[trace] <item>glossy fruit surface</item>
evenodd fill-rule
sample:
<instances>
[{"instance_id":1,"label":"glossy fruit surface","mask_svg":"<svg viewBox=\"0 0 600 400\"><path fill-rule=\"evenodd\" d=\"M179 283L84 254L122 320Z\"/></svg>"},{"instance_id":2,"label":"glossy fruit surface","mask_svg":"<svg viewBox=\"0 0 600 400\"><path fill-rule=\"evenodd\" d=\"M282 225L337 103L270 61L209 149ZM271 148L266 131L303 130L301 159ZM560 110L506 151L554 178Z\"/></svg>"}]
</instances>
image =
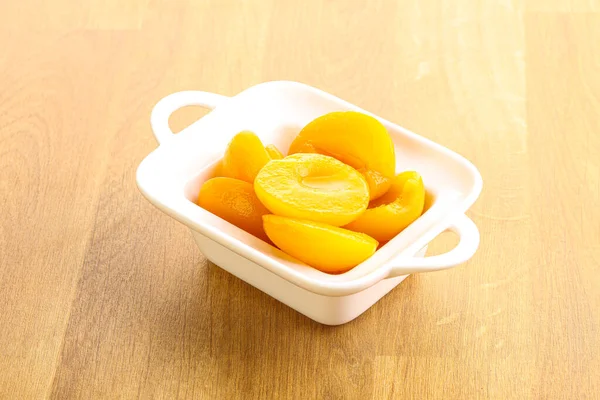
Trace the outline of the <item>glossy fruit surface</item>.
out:
<instances>
[{"instance_id":1,"label":"glossy fruit surface","mask_svg":"<svg viewBox=\"0 0 600 400\"><path fill-rule=\"evenodd\" d=\"M206 181L202 186L199 193L198 201L198 205L210 212L238 227L264 240L268 241L263 229L262 216L270 213L259 200L254 191L253 185L247 182L227 177L217 177Z\"/></svg>"},{"instance_id":2,"label":"glossy fruit surface","mask_svg":"<svg viewBox=\"0 0 600 400\"><path fill-rule=\"evenodd\" d=\"M339 273L344 272L354 267L373 255L377 248L378 242L369 236L326 224L311 221L301 220L273 215L265 215L263 219L265 232L275 245L286 253L315 268L328 273Z\"/></svg>"},{"instance_id":3,"label":"glossy fruit surface","mask_svg":"<svg viewBox=\"0 0 600 400\"><path fill-rule=\"evenodd\" d=\"M367 208L369 200L369 193L367 183L361 174L351 167L331 157L318 154L296 154L280 160L274 160L268 163L259 173L254 183L256 194L263 204L275 215L326 223L336 226L344 225L354 220Z\"/></svg>"},{"instance_id":4,"label":"glossy fruit surface","mask_svg":"<svg viewBox=\"0 0 600 400\"><path fill-rule=\"evenodd\" d=\"M282 154L276 146L272 144L268 145L265 148L271 159L275 160L284 158L283 154Z\"/></svg>"},{"instance_id":5,"label":"glossy fruit surface","mask_svg":"<svg viewBox=\"0 0 600 400\"><path fill-rule=\"evenodd\" d=\"M363 174L369 186L371 200L378 198L388 190L395 171L395 155L393 143L385 127L375 118L362 113L351 111L329 113L315 119L305 126L292 143L288 154L303 153L317 153L331 156L351 166Z\"/></svg>"},{"instance_id":6,"label":"glossy fruit surface","mask_svg":"<svg viewBox=\"0 0 600 400\"><path fill-rule=\"evenodd\" d=\"M222 161L222 168L221 172L224 176L241 180L252 183L260 170L271 158L259 138L253 133L249 131L242 131L234 136L228 145Z\"/></svg>"},{"instance_id":7,"label":"glossy fruit surface","mask_svg":"<svg viewBox=\"0 0 600 400\"><path fill-rule=\"evenodd\" d=\"M386 242L390 240L418 218L422 214L425 200L425 190L421 176L413 171L407 171L397 175L394 179L390 188L382 197L370 202L368 209L359 217L344 227L351 230L364 233L374 238L380 242Z\"/></svg>"}]
</instances>

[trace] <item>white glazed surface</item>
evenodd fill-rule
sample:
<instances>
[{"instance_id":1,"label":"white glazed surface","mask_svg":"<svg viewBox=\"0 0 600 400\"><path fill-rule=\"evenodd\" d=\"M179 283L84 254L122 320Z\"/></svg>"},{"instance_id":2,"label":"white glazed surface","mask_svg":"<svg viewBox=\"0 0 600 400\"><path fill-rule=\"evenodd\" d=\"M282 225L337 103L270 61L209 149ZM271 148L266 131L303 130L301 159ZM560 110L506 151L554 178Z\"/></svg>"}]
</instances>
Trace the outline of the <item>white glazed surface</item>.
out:
<instances>
[{"instance_id":1,"label":"white glazed surface","mask_svg":"<svg viewBox=\"0 0 600 400\"><path fill-rule=\"evenodd\" d=\"M200 250L206 257L210 261L228 272L315 321L328 325L340 325L351 321L359 316L403 281L408 275L399 276L382 280L367 289L350 295L333 297L317 294L301 288L247 259L240 256L203 235L192 231L193 236ZM416 254L416 258L422 258L426 251L426 247Z\"/></svg>"},{"instance_id":2,"label":"white glazed surface","mask_svg":"<svg viewBox=\"0 0 600 400\"><path fill-rule=\"evenodd\" d=\"M231 138L239 131L247 129L254 131L265 144L272 143L285 151L299 130L312 119L325 113L338 110L354 110L369 113L353 105L317 89L294 82L269 82L252 87L231 98L204 92L181 92L166 97L155 106L151 120L156 137L161 145L141 162L137 172L138 187L147 198L160 209L191 228L204 254L231 253L227 256L212 256L220 266L227 270L235 270L229 262L246 260L280 278L279 285L283 281L315 294L334 297L351 295L362 291L384 280L413 273L433 271L452 267L469 259L479 246L479 235L476 227L464 214L480 194L482 184L481 178L476 168L464 158L444 147L376 116L386 127L396 147L397 172L413 169L422 174L428 193L428 209L421 217L379 250L372 257L350 271L339 275L329 275L311 268L292 258L270 245L202 209L194 203L200 186L211 174ZM168 117L177 108L193 104L213 109L210 113L175 136L168 129ZM460 236L460 244L448 253L432 257L415 257L416 253L447 228L455 232ZM212 251L217 245L221 251ZM268 293L269 288L260 288Z\"/></svg>"}]
</instances>

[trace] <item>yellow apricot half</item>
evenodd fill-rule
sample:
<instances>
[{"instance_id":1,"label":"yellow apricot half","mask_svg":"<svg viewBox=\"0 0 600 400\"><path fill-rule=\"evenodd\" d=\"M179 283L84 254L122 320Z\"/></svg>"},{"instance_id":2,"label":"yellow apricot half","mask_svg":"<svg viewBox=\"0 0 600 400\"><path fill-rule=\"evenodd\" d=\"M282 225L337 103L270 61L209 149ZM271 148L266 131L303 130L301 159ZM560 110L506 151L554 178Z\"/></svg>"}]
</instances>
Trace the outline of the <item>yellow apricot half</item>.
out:
<instances>
[{"instance_id":1,"label":"yellow apricot half","mask_svg":"<svg viewBox=\"0 0 600 400\"><path fill-rule=\"evenodd\" d=\"M258 137L253 132L247 131L242 131L234 136L228 145L222 161L222 174L227 177L238 179L251 183L253 183L256 176L262 167L271 160L269 154Z\"/></svg>"},{"instance_id":2,"label":"yellow apricot half","mask_svg":"<svg viewBox=\"0 0 600 400\"><path fill-rule=\"evenodd\" d=\"M385 127L375 118L362 113L352 111L328 113L313 120L302 129L290 146L289 154L302 153L318 153L331 156L351 166L363 174L369 186L371 200L378 198L387 191L395 172L395 155L393 143Z\"/></svg>"},{"instance_id":3,"label":"yellow apricot half","mask_svg":"<svg viewBox=\"0 0 600 400\"><path fill-rule=\"evenodd\" d=\"M378 244L376 240L364 234L353 232L346 229L312 221L302 220L266 214L263 218L265 232L275 245L289 255L315 268L328 273L339 273L344 272L356 266L371 256L376 251Z\"/></svg>"},{"instance_id":4,"label":"yellow apricot half","mask_svg":"<svg viewBox=\"0 0 600 400\"><path fill-rule=\"evenodd\" d=\"M268 145L265 148L271 159L275 160L284 158L283 154L282 154L276 146L272 144Z\"/></svg>"},{"instance_id":5,"label":"yellow apricot half","mask_svg":"<svg viewBox=\"0 0 600 400\"><path fill-rule=\"evenodd\" d=\"M336 226L344 225L354 220L367 208L369 200L369 193L367 183L361 174L351 167L331 157L319 154L306 154L302 153L286 157L280 160L272 160L260 170L254 183L254 188L259 199L272 213L277 215L326 223Z\"/></svg>"},{"instance_id":6,"label":"yellow apricot half","mask_svg":"<svg viewBox=\"0 0 600 400\"><path fill-rule=\"evenodd\" d=\"M221 218L263 240L269 241L263 230L262 216L270 213L258 199L254 191L253 185L247 182L236 179L225 177L217 177L208 180L202 186L199 193L198 201L198 205Z\"/></svg>"},{"instance_id":7,"label":"yellow apricot half","mask_svg":"<svg viewBox=\"0 0 600 400\"><path fill-rule=\"evenodd\" d=\"M371 202L368 209L359 217L344 228L367 234L380 242L386 242L390 240L418 218L422 214L425 200L425 190L421 176L413 171L407 171L397 175L392 182L390 189L381 197Z\"/></svg>"}]
</instances>

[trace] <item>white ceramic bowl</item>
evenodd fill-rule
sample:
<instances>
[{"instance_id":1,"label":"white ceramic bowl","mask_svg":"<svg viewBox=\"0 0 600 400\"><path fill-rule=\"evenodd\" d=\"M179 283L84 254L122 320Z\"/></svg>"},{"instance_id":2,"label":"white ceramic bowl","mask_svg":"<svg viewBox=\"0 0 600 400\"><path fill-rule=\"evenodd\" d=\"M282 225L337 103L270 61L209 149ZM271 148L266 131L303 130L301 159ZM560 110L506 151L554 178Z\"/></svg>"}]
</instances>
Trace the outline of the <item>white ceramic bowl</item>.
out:
<instances>
[{"instance_id":1,"label":"white ceramic bowl","mask_svg":"<svg viewBox=\"0 0 600 400\"><path fill-rule=\"evenodd\" d=\"M481 176L470 162L446 148L390 122L376 116L388 130L396 147L397 171L416 170L422 175L428 193L426 211L421 217L360 265L341 275L330 275L311 268L288 256L281 251L194 204L201 184L211 176L230 139L240 130L251 130L259 136L265 145L272 143L285 152L301 128L314 118L331 111L352 110L370 113L329 94L300 83L279 81L260 84L231 97L197 91L178 92L164 98L154 107L151 118L152 128L160 146L144 159L137 170L137 185L148 200L167 214L189 227L202 253L213 263L314 320L329 325L343 324L357 317L402 281L408 274L446 269L467 261L475 252L479 243L479 234L475 225L464 214L477 198L482 188ZM187 105L198 105L214 110L176 135L171 132L168 124L169 116L176 110ZM428 243L446 229L453 231L460 237L459 245L447 253L430 257L423 257Z\"/></svg>"}]
</instances>

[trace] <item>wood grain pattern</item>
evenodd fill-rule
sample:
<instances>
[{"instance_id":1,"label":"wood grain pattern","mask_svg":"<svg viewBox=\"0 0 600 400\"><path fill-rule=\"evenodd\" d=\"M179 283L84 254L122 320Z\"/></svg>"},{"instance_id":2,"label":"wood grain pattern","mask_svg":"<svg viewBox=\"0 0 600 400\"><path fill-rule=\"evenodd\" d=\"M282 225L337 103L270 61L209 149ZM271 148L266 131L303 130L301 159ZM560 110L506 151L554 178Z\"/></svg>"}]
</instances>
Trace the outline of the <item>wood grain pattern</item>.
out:
<instances>
[{"instance_id":1,"label":"wood grain pattern","mask_svg":"<svg viewBox=\"0 0 600 400\"><path fill-rule=\"evenodd\" d=\"M68 1L0 2L0 253L0 399L72 398L343 399L596 398L600 388L600 156L600 5L593 1L374 0L366 8L361 1L192 0ZM156 146L149 127L149 112L158 99L177 90L198 89L232 95L258 82L280 79L296 80L320 87L460 152L476 164L485 178L482 196L469 212L483 234L481 248L470 262L449 271L412 276L357 320L337 328L320 326L207 262L195 247L187 229L153 208L137 191L134 177L137 164ZM174 114L172 128L179 130L204 113L191 107ZM444 234L431 245L432 254L448 249L455 240Z\"/></svg>"}]
</instances>

